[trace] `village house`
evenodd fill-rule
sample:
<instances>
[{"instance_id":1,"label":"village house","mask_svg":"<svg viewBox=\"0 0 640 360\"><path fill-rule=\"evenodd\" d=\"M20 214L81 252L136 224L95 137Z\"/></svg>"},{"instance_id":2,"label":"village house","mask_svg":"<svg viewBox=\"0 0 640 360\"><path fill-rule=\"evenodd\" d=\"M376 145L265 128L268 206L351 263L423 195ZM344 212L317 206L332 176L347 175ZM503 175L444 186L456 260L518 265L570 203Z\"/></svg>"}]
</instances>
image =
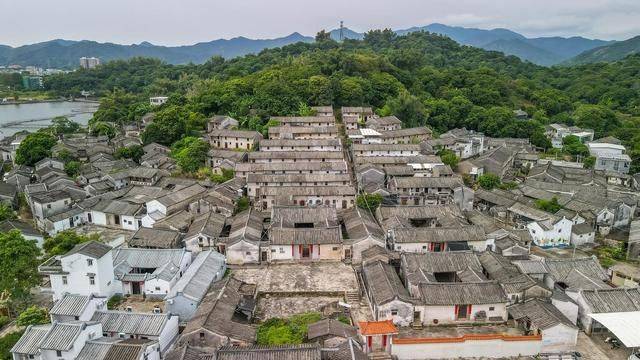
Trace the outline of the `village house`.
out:
<instances>
[{"instance_id":1,"label":"village house","mask_svg":"<svg viewBox=\"0 0 640 360\"><path fill-rule=\"evenodd\" d=\"M571 135L578 137L583 144L594 140L594 131L590 129L584 129L577 127L573 126L569 126L562 124L555 123L545 126L545 134L551 141L553 148L563 148L563 139L568 136Z\"/></svg>"},{"instance_id":2,"label":"village house","mask_svg":"<svg viewBox=\"0 0 640 360\"><path fill-rule=\"evenodd\" d=\"M375 246L385 247L385 232L376 221L373 215L367 210L362 209L357 206L345 211L342 215L342 219L344 226L343 239L344 259L349 259L356 264L361 261L363 256L363 252Z\"/></svg>"},{"instance_id":3,"label":"village house","mask_svg":"<svg viewBox=\"0 0 640 360\"><path fill-rule=\"evenodd\" d=\"M245 178L250 174L347 174L347 165L345 161L340 162L306 162L286 163L282 162L276 163L241 163L237 164L235 169L236 173L236 177Z\"/></svg>"},{"instance_id":4,"label":"village house","mask_svg":"<svg viewBox=\"0 0 640 360\"><path fill-rule=\"evenodd\" d=\"M253 163L270 163L285 162L289 163L300 162L338 162L345 161L342 152L338 151L269 151L267 152L259 151L257 152L251 152L248 157L248 162Z\"/></svg>"},{"instance_id":5,"label":"village house","mask_svg":"<svg viewBox=\"0 0 640 360\"><path fill-rule=\"evenodd\" d=\"M338 129L335 125L329 126L293 126L285 125L283 126L279 126L269 127L268 132L270 139L289 139L300 140L331 139L338 138Z\"/></svg>"},{"instance_id":6,"label":"village house","mask_svg":"<svg viewBox=\"0 0 640 360\"><path fill-rule=\"evenodd\" d=\"M421 148L419 144L353 144L352 147L353 156L404 156L417 156L421 155Z\"/></svg>"},{"instance_id":7,"label":"village house","mask_svg":"<svg viewBox=\"0 0 640 360\"><path fill-rule=\"evenodd\" d=\"M448 228L442 227L428 228L430 227L414 227L390 229L387 234L388 242L392 249L399 251L398 248L405 252L418 252L416 253L468 250L472 249L476 251L485 251L493 247L493 240L487 236L481 226L471 225L452 227Z\"/></svg>"},{"instance_id":8,"label":"village house","mask_svg":"<svg viewBox=\"0 0 640 360\"><path fill-rule=\"evenodd\" d=\"M370 117L365 123L365 127L376 130L380 132L396 130L400 130L402 127L402 121L395 116L393 114L392 116L378 117Z\"/></svg>"},{"instance_id":9,"label":"village house","mask_svg":"<svg viewBox=\"0 0 640 360\"><path fill-rule=\"evenodd\" d=\"M156 249L173 249L178 247L180 243L180 233L173 230L161 228L152 228L140 227L127 241L127 245L133 248Z\"/></svg>"},{"instance_id":10,"label":"village house","mask_svg":"<svg viewBox=\"0 0 640 360\"><path fill-rule=\"evenodd\" d=\"M575 292L581 289L608 289L612 287L605 282L610 279L595 257L590 257L567 259L558 259L544 258L542 261L547 269L547 273L544 276L544 284L550 289L560 289L566 292Z\"/></svg>"},{"instance_id":11,"label":"village house","mask_svg":"<svg viewBox=\"0 0 640 360\"><path fill-rule=\"evenodd\" d=\"M225 227L226 222L226 218L224 215L209 211L195 218L189 228L183 239L183 242L186 249L194 253L211 249L217 249L217 244Z\"/></svg>"},{"instance_id":12,"label":"village house","mask_svg":"<svg viewBox=\"0 0 640 360\"><path fill-rule=\"evenodd\" d=\"M259 143L263 138L261 134L255 131L233 130L214 129L208 132L208 135L211 146L215 148L228 149L240 149L251 150L257 147Z\"/></svg>"},{"instance_id":13,"label":"village house","mask_svg":"<svg viewBox=\"0 0 640 360\"><path fill-rule=\"evenodd\" d=\"M261 251L263 236L263 216L256 211L250 208L234 216L230 224L229 237L221 240L218 246L220 253L225 254L227 259L227 264L244 264L257 263L268 260L266 249L262 254Z\"/></svg>"},{"instance_id":14,"label":"village house","mask_svg":"<svg viewBox=\"0 0 640 360\"><path fill-rule=\"evenodd\" d=\"M420 283L441 282L447 283L458 282L474 282L487 280L483 273L483 269L477 255L470 251L451 251L447 252L413 253L401 253L400 258L400 274L407 289L413 298L417 298L420 296L419 287Z\"/></svg>"},{"instance_id":15,"label":"village house","mask_svg":"<svg viewBox=\"0 0 640 360\"><path fill-rule=\"evenodd\" d=\"M84 295L64 294L61 299L58 300L49 311L49 315L52 323L57 322L90 321L94 313L99 310L106 309L107 301L107 297L99 297L92 295Z\"/></svg>"},{"instance_id":16,"label":"village house","mask_svg":"<svg viewBox=\"0 0 640 360\"><path fill-rule=\"evenodd\" d=\"M589 142L587 145L589 149L590 155L595 157L596 159L594 166L594 170L600 170L616 172L626 174L628 174L631 162L630 156L626 154L626 149L623 145L597 142Z\"/></svg>"},{"instance_id":17,"label":"village house","mask_svg":"<svg viewBox=\"0 0 640 360\"><path fill-rule=\"evenodd\" d=\"M222 279L225 274L226 268L226 260L224 256L212 250L208 250L199 253L183 275L171 289L164 299L166 306L166 311L172 314L178 315L181 323L187 322L193 317L196 312L198 307L204 298L211 284Z\"/></svg>"},{"instance_id":18,"label":"village house","mask_svg":"<svg viewBox=\"0 0 640 360\"><path fill-rule=\"evenodd\" d=\"M342 146L341 139L325 139L303 140L281 139L268 139L262 141L260 145L260 151L265 152L297 151L342 151Z\"/></svg>"},{"instance_id":19,"label":"village house","mask_svg":"<svg viewBox=\"0 0 640 360\"><path fill-rule=\"evenodd\" d=\"M103 310L97 310L93 316L91 321L102 325L102 335L105 337L111 337L135 339L152 340L157 341L159 345L160 354L165 354L177 339L178 335L178 316L170 314L138 313L125 311Z\"/></svg>"},{"instance_id":20,"label":"village house","mask_svg":"<svg viewBox=\"0 0 640 360\"><path fill-rule=\"evenodd\" d=\"M34 228L32 224L23 220L5 220L0 223L0 232L5 233L15 230L19 231L22 236L27 240L34 240L40 249L44 242L44 237L38 230Z\"/></svg>"},{"instance_id":21,"label":"village house","mask_svg":"<svg viewBox=\"0 0 640 360\"><path fill-rule=\"evenodd\" d=\"M280 116L271 117L270 119L275 121L281 125L288 126L302 126L306 127L323 126L335 126L335 118L332 116L328 116L307 116L285 117L278 117Z\"/></svg>"},{"instance_id":22,"label":"village house","mask_svg":"<svg viewBox=\"0 0 640 360\"><path fill-rule=\"evenodd\" d=\"M482 154L485 150L485 137L483 133L473 131L463 128L461 129L453 129L443 134L437 139L429 139L423 144L429 147L434 151L445 149L453 152L461 159L465 159Z\"/></svg>"},{"instance_id":23,"label":"village house","mask_svg":"<svg viewBox=\"0 0 640 360\"><path fill-rule=\"evenodd\" d=\"M114 358L130 360L161 360L160 347L158 341L147 339L132 339L110 338L103 337L87 341L75 360L106 360Z\"/></svg>"},{"instance_id":24,"label":"village house","mask_svg":"<svg viewBox=\"0 0 640 360\"><path fill-rule=\"evenodd\" d=\"M460 178L452 177L394 177L388 181L388 188L390 193L397 194L401 205L442 205L454 203L454 199L456 196L464 198L464 186ZM469 200L465 201L461 199L464 202L473 202L472 196Z\"/></svg>"},{"instance_id":25,"label":"village house","mask_svg":"<svg viewBox=\"0 0 640 360\"><path fill-rule=\"evenodd\" d=\"M502 287L497 282L483 281L482 282L424 283L419 284L420 303L416 308L416 317L425 325L438 325L466 323L489 323L493 322L498 323L506 322L508 318L507 309L508 299Z\"/></svg>"},{"instance_id":26,"label":"village house","mask_svg":"<svg viewBox=\"0 0 640 360\"><path fill-rule=\"evenodd\" d=\"M191 263L192 259L192 254L184 249L152 249L118 248L114 250L111 274L112 279L119 287L117 293L125 295L144 295L148 298L164 299L173 287L183 275Z\"/></svg>"},{"instance_id":27,"label":"village house","mask_svg":"<svg viewBox=\"0 0 640 360\"><path fill-rule=\"evenodd\" d=\"M414 144L423 141L431 139L432 135L432 131L426 127L417 127L413 128L408 128L388 131L382 132L382 142L388 144Z\"/></svg>"},{"instance_id":28,"label":"village house","mask_svg":"<svg viewBox=\"0 0 640 360\"><path fill-rule=\"evenodd\" d=\"M332 106L312 106L311 109L316 112L316 116L328 116L332 117L334 116L334 112Z\"/></svg>"},{"instance_id":29,"label":"village house","mask_svg":"<svg viewBox=\"0 0 640 360\"><path fill-rule=\"evenodd\" d=\"M27 201L30 203L32 213L38 226L42 228L44 219L51 216L69 209L72 203L72 197L66 191L58 190L32 194L31 194Z\"/></svg>"},{"instance_id":30,"label":"village house","mask_svg":"<svg viewBox=\"0 0 640 360\"><path fill-rule=\"evenodd\" d=\"M336 348L350 339L357 337L357 328L334 319L324 319L308 325L308 331L307 338L311 341L318 342L323 348Z\"/></svg>"},{"instance_id":31,"label":"village house","mask_svg":"<svg viewBox=\"0 0 640 360\"><path fill-rule=\"evenodd\" d=\"M347 174L288 174L282 175L260 174L249 174L247 177L247 195L255 201L259 201L260 197L261 191L268 187L307 186L311 187L316 186L346 186L351 184L351 177Z\"/></svg>"},{"instance_id":32,"label":"village house","mask_svg":"<svg viewBox=\"0 0 640 360\"><path fill-rule=\"evenodd\" d=\"M313 187L303 186L293 186L277 187L273 186L261 188L259 200L253 204L263 210L269 210L275 206L289 206L293 205L304 206L334 205L337 209L347 209L355 206L355 199L356 195L355 188L349 185L331 186L318 185Z\"/></svg>"},{"instance_id":33,"label":"village house","mask_svg":"<svg viewBox=\"0 0 640 360\"><path fill-rule=\"evenodd\" d=\"M207 123L207 132L211 132L215 130L225 130L237 128L239 126L239 122L235 119L231 117L222 115L215 115L209 119Z\"/></svg>"},{"instance_id":34,"label":"village house","mask_svg":"<svg viewBox=\"0 0 640 360\"><path fill-rule=\"evenodd\" d=\"M220 346L231 345L237 346L254 344L256 337L256 329L249 324L254 314L255 306L256 289L255 285L245 283L231 276L229 276L223 280L215 283L201 303L192 319L188 322L179 339L177 345L182 346L189 345L204 348L219 348Z\"/></svg>"},{"instance_id":35,"label":"village house","mask_svg":"<svg viewBox=\"0 0 640 360\"><path fill-rule=\"evenodd\" d=\"M353 120L353 122L345 122L346 134L349 140L354 144L379 144L383 143L382 137L381 133L373 129L367 128L357 128L357 123L355 118L347 118L347 120Z\"/></svg>"},{"instance_id":36,"label":"village house","mask_svg":"<svg viewBox=\"0 0 640 360\"><path fill-rule=\"evenodd\" d=\"M609 330L589 315L596 314L635 312L640 311L640 288L613 288L611 289L585 289L572 293L567 294L578 304L579 308L578 317L582 328L586 334L605 332Z\"/></svg>"},{"instance_id":37,"label":"village house","mask_svg":"<svg viewBox=\"0 0 640 360\"><path fill-rule=\"evenodd\" d=\"M562 314L562 312L550 303L537 299L532 299L523 303L512 305L508 307L509 314L526 332L536 335L540 334L542 337L542 351L547 353L566 352L574 351L576 346L578 334L578 327Z\"/></svg>"},{"instance_id":38,"label":"village house","mask_svg":"<svg viewBox=\"0 0 640 360\"><path fill-rule=\"evenodd\" d=\"M619 262L609 268L609 271L611 275L611 283L618 287L634 288L640 286L640 268L631 264L626 263L622 262Z\"/></svg>"},{"instance_id":39,"label":"village house","mask_svg":"<svg viewBox=\"0 0 640 360\"><path fill-rule=\"evenodd\" d=\"M111 247L95 241L89 241L75 246L73 249L63 255L51 257L38 267L39 273L48 278L49 287L42 290L51 293L54 301L61 299L66 293L89 296L93 295L103 297L109 297L116 293L120 290L114 278L114 260Z\"/></svg>"},{"instance_id":40,"label":"village house","mask_svg":"<svg viewBox=\"0 0 640 360\"><path fill-rule=\"evenodd\" d=\"M362 272L362 276L373 317L377 321L383 321L388 320L399 326L409 326L416 320L420 323L420 315L414 314L414 301L398 276L395 270L392 266L381 261L376 261L363 266Z\"/></svg>"},{"instance_id":41,"label":"village house","mask_svg":"<svg viewBox=\"0 0 640 360\"><path fill-rule=\"evenodd\" d=\"M270 250L269 261L274 262L278 261L307 260L343 260L343 241L341 228L337 218L336 209L332 207L321 206L313 208L277 206L271 209L271 219L269 231L269 246Z\"/></svg>"},{"instance_id":42,"label":"village house","mask_svg":"<svg viewBox=\"0 0 640 360\"><path fill-rule=\"evenodd\" d=\"M152 227L155 222L167 216L188 208L189 204L200 198L205 196L206 189L197 183L192 185L186 186L169 193L158 198L147 201L146 206L147 213L142 219L142 226L147 227ZM171 184L170 187L175 189L175 185Z\"/></svg>"},{"instance_id":43,"label":"village house","mask_svg":"<svg viewBox=\"0 0 640 360\"><path fill-rule=\"evenodd\" d=\"M11 349L13 359L20 360L34 359L43 360L75 360L87 341L102 335L102 324L95 322L75 322L56 322L44 325L32 325L28 326L21 338Z\"/></svg>"}]
</instances>

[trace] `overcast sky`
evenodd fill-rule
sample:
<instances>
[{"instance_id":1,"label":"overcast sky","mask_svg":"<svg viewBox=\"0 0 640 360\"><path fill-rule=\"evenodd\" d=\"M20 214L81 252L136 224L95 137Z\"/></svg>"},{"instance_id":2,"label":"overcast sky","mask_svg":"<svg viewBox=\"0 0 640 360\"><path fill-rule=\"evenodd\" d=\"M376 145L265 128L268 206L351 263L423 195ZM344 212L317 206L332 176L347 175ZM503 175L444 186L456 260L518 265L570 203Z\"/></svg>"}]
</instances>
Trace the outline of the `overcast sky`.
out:
<instances>
[{"instance_id":1,"label":"overcast sky","mask_svg":"<svg viewBox=\"0 0 640 360\"><path fill-rule=\"evenodd\" d=\"M254 38L268 38L284 36L296 31L306 35L314 35L318 30L335 28L342 19L349 28L359 31L387 27L399 29L439 22L449 25L485 28L506 27L530 37L541 36L583 36L593 38L622 40L640 34L640 0L313 0L105 0L101 1L83 0L0 0L0 43L14 46L60 38L74 40L85 39L126 44L144 41L165 45L178 45L238 36Z\"/></svg>"}]
</instances>

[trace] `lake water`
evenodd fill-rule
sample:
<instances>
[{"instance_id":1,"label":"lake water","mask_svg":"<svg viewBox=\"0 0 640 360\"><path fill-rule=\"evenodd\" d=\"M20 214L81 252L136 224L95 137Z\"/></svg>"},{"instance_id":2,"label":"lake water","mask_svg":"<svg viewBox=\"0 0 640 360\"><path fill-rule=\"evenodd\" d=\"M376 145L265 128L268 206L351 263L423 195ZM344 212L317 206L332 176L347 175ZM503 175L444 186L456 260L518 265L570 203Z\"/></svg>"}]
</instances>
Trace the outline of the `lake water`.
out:
<instances>
[{"instance_id":1,"label":"lake water","mask_svg":"<svg viewBox=\"0 0 640 360\"><path fill-rule=\"evenodd\" d=\"M39 129L50 125L52 119L58 116L65 116L71 120L86 126L93 113L97 110L98 104L94 103L76 102L47 102L45 103L34 103L22 104L0 105L0 129L6 137L22 130L27 130L33 132Z\"/></svg>"}]
</instances>

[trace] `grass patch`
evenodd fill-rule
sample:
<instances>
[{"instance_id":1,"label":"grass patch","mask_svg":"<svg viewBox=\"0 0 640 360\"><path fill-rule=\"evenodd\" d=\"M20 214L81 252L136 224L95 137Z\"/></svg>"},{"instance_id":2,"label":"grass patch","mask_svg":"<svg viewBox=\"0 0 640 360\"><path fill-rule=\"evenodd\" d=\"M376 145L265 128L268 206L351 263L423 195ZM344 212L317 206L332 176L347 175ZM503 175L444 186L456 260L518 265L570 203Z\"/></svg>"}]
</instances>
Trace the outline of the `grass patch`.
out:
<instances>
[{"instance_id":1,"label":"grass patch","mask_svg":"<svg viewBox=\"0 0 640 360\"><path fill-rule=\"evenodd\" d=\"M264 322L258 327L257 336L257 343L260 345L273 345L296 344L300 344L307 340L308 325L321 320L321 314L316 312L310 312L308 313L298 314L286 319L273 318Z\"/></svg>"},{"instance_id":2,"label":"grass patch","mask_svg":"<svg viewBox=\"0 0 640 360\"><path fill-rule=\"evenodd\" d=\"M596 254L601 264L604 268L608 268L612 266L619 261L624 261L626 258L626 250L624 244L617 246L613 246L605 245L599 246L596 250Z\"/></svg>"}]
</instances>

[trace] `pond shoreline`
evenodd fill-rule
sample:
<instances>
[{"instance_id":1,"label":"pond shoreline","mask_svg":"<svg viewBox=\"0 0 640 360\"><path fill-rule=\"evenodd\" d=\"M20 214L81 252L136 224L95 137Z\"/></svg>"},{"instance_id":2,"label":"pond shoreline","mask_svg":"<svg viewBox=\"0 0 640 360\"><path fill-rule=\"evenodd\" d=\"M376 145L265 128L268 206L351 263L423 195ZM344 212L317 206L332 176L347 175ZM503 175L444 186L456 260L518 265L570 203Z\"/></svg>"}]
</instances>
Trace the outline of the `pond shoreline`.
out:
<instances>
[{"instance_id":1,"label":"pond shoreline","mask_svg":"<svg viewBox=\"0 0 640 360\"><path fill-rule=\"evenodd\" d=\"M99 100L87 99L89 100L79 99L74 99L70 100L65 98L59 98L61 99L38 100L20 100L16 101L12 100L4 102L0 102L0 106L5 105L17 105L26 104L47 103L67 102L74 103L88 103L99 104Z\"/></svg>"}]
</instances>

